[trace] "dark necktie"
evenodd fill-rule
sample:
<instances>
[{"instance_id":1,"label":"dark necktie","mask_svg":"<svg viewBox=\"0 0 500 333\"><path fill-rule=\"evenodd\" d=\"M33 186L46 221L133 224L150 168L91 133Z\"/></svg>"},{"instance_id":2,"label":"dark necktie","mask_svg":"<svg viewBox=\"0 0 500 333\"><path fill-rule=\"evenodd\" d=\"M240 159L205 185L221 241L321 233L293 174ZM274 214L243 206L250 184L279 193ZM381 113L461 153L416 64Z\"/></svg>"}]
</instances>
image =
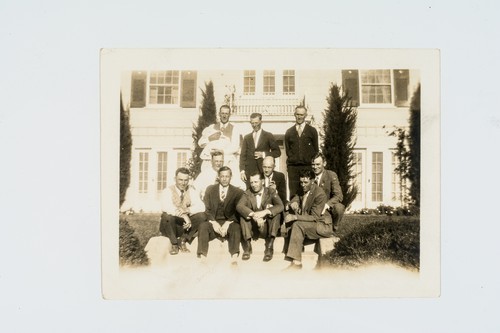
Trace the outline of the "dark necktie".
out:
<instances>
[{"instance_id":1,"label":"dark necktie","mask_svg":"<svg viewBox=\"0 0 500 333\"><path fill-rule=\"evenodd\" d=\"M184 192L186 191L182 190L181 191L180 198L181 204L183 202L184 198Z\"/></svg>"}]
</instances>

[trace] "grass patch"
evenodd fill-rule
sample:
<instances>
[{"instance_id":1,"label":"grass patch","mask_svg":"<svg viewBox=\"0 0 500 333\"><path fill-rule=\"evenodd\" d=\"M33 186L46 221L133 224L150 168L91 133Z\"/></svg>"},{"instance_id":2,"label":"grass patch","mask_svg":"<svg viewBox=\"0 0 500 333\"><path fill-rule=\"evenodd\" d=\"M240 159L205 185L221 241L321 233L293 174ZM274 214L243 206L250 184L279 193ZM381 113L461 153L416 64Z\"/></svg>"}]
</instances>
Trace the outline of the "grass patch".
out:
<instances>
[{"instance_id":1,"label":"grass patch","mask_svg":"<svg viewBox=\"0 0 500 333\"><path fill-rule=\"evenodd\" d=\"M334 250L327 254L327 258L329 263L334 266L354 266L354 267L373 262L391 262L406 268L414 269L418 270L420 262L420 226L419 219L415 217L400 217L374 216L369 219L363 221L359 220L355 223L349 223L348 219L343 219L344 229L339 228L339 233L340 241L336 243Z\"/></svg>"}]
</instances>

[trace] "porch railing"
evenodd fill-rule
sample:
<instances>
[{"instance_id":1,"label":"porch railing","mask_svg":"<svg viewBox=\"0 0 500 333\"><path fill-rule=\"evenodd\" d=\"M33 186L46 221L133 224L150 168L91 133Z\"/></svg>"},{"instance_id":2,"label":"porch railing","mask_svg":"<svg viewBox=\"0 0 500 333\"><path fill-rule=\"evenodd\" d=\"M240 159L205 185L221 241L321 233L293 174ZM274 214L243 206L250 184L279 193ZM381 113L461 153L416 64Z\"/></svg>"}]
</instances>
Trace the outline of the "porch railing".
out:
<instances>
[{"instance_id":1,"label":"porch railing","mask_svg":"<svg viewBox=\"0 0 500 333\"><path fill-rule=\"evenodd\" d=\"M296 106L300 104L299 100L295 98L275 98L271 97L263 98L249 98L243 97L234 101L235 105L233 106L234 114L239 115L245 116L254 113L261 113L262 115L273 116L292 116L294 112Z\"/></svg>"}]
</instances>

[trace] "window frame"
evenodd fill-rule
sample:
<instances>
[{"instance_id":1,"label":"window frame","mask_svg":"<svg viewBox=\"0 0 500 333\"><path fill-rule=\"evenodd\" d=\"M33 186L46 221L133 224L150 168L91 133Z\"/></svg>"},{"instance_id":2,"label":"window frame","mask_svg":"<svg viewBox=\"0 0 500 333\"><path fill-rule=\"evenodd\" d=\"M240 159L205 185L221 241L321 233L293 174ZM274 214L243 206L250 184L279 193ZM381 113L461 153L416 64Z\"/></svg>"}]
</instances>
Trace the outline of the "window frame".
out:
<instances>
[{"instance_id":1,"label":"window frame","mask_svg":"<svg viewBox=\"0 0 500 333\"><path fill-rule=\"evenodd\" d=\"M148 86L147 87L147 94L146 98L148 106L153 107L159 107L163 108L173 106L180 106L181 102L181 72L178 70L162 70L158 71L149 71L147 81ZM153 87L177 87L177 92L175 96L175 100L174 103L157 103L159 102L153 103L151 100L151 93ZM176 73L177 83L152 83L153 74L164 73L169 73L167 72ZM171 98L173 99L174 94L170 94ZM158 93L157 95L157 101L158 99Z\"/></svg>"},{"instance_id":2,"label":"window frame","mask_svg":"<svg viewBox=\"0 0 500 333\"><path fill-rule=\"evenodd\" d=\"M361 106L378 107L385 107L390 106L395 107L394 84L394 79L393 70L389 69L359 69L359 94L360 98L359 99L359 103ZM366 95L363 90L363 88L368 86L377 87L389 87L389 102L365 102L364 100ZM388 72L389 83L385 82L378 83L376 82L363 82L364 74L370 72L374 72L377 71L384 71Z\"/></svg>"}]
</instances>

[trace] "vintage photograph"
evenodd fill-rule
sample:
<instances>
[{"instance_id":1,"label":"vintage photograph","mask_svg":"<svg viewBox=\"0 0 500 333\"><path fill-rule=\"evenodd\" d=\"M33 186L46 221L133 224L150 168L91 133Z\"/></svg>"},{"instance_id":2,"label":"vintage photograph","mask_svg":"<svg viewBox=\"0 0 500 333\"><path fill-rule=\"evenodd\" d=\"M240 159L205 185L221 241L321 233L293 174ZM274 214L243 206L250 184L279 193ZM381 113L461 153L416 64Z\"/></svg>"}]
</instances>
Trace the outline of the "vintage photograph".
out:
<instances>
[{"instance_id":1,"label":"vintage photograph","mask_svg":"<svg viewBox=\"0 0 500 333\"><path fill-rule=\"evenodd\" d=\"M240 299L366 297L440 297L439 146L439 51L415 49L380 50L306 49L102 49L101 54L101 94L102 294L105 299Z\"/></svg>"}]
</instances>

